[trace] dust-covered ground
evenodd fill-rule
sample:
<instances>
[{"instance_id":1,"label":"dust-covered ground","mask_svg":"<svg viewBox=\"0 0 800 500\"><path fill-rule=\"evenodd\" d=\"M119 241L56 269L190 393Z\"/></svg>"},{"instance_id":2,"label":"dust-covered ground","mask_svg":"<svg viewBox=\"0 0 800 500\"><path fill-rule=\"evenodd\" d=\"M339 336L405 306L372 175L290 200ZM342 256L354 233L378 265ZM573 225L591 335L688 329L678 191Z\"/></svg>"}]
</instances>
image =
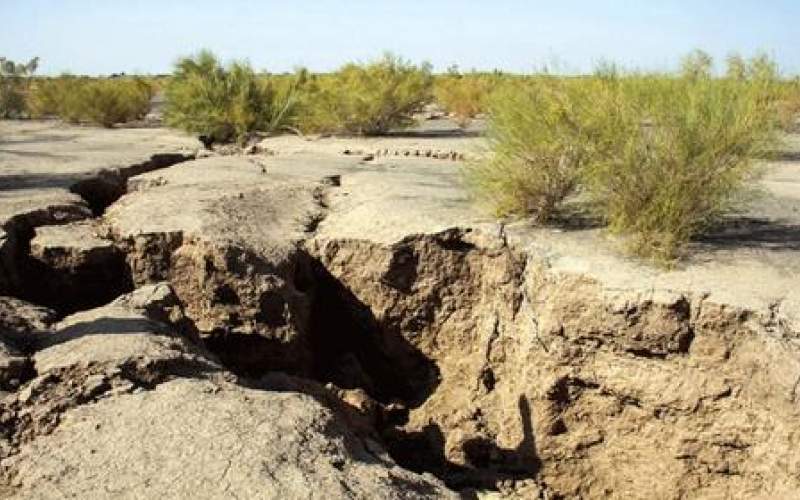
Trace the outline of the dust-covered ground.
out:
<instances>
[{"instance_id":1,"label":"dust-covered ground","mask_svg":"<svg viewBox=\"0 0 800 500\"><path fill-rule=\"evenodd\" d=\"M800 136L790 136L766 169L754 202L692 245L687 258L669 271L626 257L615 240L587 219L549 228L491 218L469 198L459 168L486 153L479 125L462 132L446 120L430 120L411 130L378 139L280 136L266 139L246 152L205 151L196 139L160 128L98 130L44 121L0 121L0 353L2 494L21 498L98 497L319 498L474 498L792 498L800 488L800 299L796 287L800 262Z\"/></svg>"}]
</instances>

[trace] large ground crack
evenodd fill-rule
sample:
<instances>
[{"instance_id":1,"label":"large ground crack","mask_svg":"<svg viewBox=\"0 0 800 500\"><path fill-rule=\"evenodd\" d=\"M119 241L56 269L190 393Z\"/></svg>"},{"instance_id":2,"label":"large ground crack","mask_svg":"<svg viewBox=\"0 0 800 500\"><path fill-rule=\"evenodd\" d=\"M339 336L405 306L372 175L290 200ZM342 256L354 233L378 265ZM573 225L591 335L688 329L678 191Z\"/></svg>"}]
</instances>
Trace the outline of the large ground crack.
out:
<instances>
[{"instance_id":1,"label":"large ground crack","mask_svg":"<svg viewBox=\"0 0 800 500\"><path fill-rule=\"evenodd\" d=\"M70 191L77 194L86 201L94 216L101 216L109 206L115 202L127 192L127 182L129 178L149 172L169 167L195 158L195 154L169 153L153 154L150 159L141 163L119 168L105 169L92 174L86 179L78 181L70 187Z\"/></svg>"},{"instance_id":2,"label":"large ground crack","mask_svg":"<svg viewBox=\"0 0 800 500\"><path fill-rule=\"evenodd\" d=\"M12 296L51 308L63 315L104 304L123 294L133 290L132 274L126 261L124 250L95 232L89 221L102 215L107 208L127 192L127 181L131 177L171 166L195 158L192 154L172 153L153 154L148 161L124 167L104 169L90 174L71 185L70 191L80 195L87 207L76 204L53 205L15 216L6 222L0 231L0 294ZM40 249L31 248L37 233L45 232L48 236ZM72 225L79 221L87 221L88 224ZM61 230L55 227L71 225ZM89 240L97 243L93 246L88 244Z\"/></svg>"}]
</instances>

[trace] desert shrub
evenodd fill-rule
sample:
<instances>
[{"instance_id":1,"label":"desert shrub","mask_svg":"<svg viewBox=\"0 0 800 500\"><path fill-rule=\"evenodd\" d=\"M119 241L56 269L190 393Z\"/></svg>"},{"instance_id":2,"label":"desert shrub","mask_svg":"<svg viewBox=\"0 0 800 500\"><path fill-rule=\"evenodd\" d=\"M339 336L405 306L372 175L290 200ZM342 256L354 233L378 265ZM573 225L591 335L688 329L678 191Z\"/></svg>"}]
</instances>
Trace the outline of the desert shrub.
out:
<instances>
[{"instance_id":1,"label":"desert shrub","mask_svg":"<svg viewBox=\"0 0 800 500\"><path fill-rule=\"evenodd\" d=\"M490 120L487 135L493 153L488 160L468 164L465 171L467 182L477 197L487 203L497 216L527 215L542 223L554 215L562 201L576 189L583 168L593 153L588 130L594 122L593 97L597 81L569 81L552 77L538 77L525 81L507 83L495 92L489 103Z\"/></svg>"},{"instance_id":2,"label":"desert shrub","mask_svg":"<svg viewBox=\"0 0 800 500\"><path fill-rule=\"evenodd\" d=\"M304 85L302 113L298 125L303 132L346 133L362 135L381 135L392 129L408 126L414 123L413 115L419 112L431 100L432 84L431 67L427 64L418 66L388 54L379 60L368 64L348 64L332 74L315 76Z\"/></svg>"},{"instance_id":3,"label":"desert shrub","mask_svg":"<svg viewBox=\"0 0 800 500\"><path fill-rule=\"evenodd\" d=\"M619 235L635 254L663 262L674 260L690 240L737 201L757 172L752 159L768 149L774 140L775 84L764 72L749 68L745 80L711 78L709 65L703 62L699 71L686 72L680 77L665 75L620 75L617 70L585 78L533 78L529 83L507 86L495 93L490 106L489 138L492 152L485 161L466 166L467 180L481 200L489 203L498 215L528 215L541 222L551 218L565 198L579 190L586 205L607 222L610 231Z\"/></svg>"},{"instance_id":4,"label":"desert shrub","mask_svg":"<svg viewBox=\"0 0 800 500\"><path fill-rule=\"evenodd\" d=\"M78 103L79 110L83 110L83 115L88 122L108 127L120 123L141 119L149 112L152 95L152 88L144 80L133 79L115 80L99 79L89 81L83 86L79 95L82 101Z\"/></svg>"},{"instance_id":5,"label":"desert shrub","mask_svg":"<svg viewBox=\"0 0 800 500\"><path fill-rule=\"evenodd\" d=\"M153 91L148 82L138 78L100 79L66 75L56 78L38 80L32 89L29 104L32 115L37 117L56 116L72 123L86 122L109 127L113 125L143 118L149 110Z\"/></svg>"},{"instance_id":6,"label":"desert shrub","mask_svg":"<svg viewBox=\"0 0 800 500\"><path fill-rule=\"evenodd\" d=\"M776 104L777 116L779 127L783 130L792 132L797 130L800 119L800 79L789 82L784 82L780 85Z\"/></svg>"},{"instance_id":7,"label":"desert shrub","mask_svg":"<svg viewBox=\"0 0 800 500\"><path fill-rule=\"evenodd\" d=\"M166 88L167 105L165 112L165 119L168 125L194 133L208 136L215 142L236 142L243 143L255 132L272 133L290 122L296 98L293 84L281 85L269 78L259 78L247 63L233 62L226 67L222 66L212 53L203 50L198 56L182 59L176 64L174 73Z\"/></svg>"},{"instance_id":8,"label":"desert shrub","mask_svg":"<svg viewBox=\"0 0 800 500\"><path fill-rule=\"evenodd\" d=\"M755 173L752 158L766 149L771 142L774 119L768 88L757 83L698 78L696 74L681 79L661 78L625 78L610 82L613 91L596 101L603 122L592 139L595 153L584 172L584 181L597 207L608 223L611 231L625 236L630 249L636 254L663 262L674 260L689 241L735 202Z\"/></svg>"},{"instance_id":9,"label":"desert shrub","mask_svg":"<svg viewBox=\"0 0 800 500\"><path fill-rule=\"evenodd\" d=\"M490 92L496 85L497 78L476 73L468 74L451 73L437 78L434 85L434 95L436 100L455 120L462 127L468 126L472 119L487 111Z\"/></svg>"},{"instance_id":10,"label":"desert shrub","mask_svg":"<svg viewBox=\"0 0 800 500\"><path fill-rule=\"evenodd\" d=\"M73 123L79 122L83 116L81 105L83 98L79 95L82 87L88 80L88 78L81 78L68 75L63 75L56 78L43 78L36 81L32 88L28 103L32 116L39 118L46 117L58 117Z\"/></svg>"},{"instance_id":11,"label":"desert shrub","mask_svg":"<svg viewBox=\"0 0 800 500\"><path fill-rule=\"evenodd\" d=\"M65 92L59 87L64 84L60 81L67 79L66 75L58 78L41 78L34 82L31 88L31 92L27 104L32 116L38 118L50 116L58 116L60 100Z\"/></svg>"},{"instance_id":12,"label":"desert shrub","mask_svg":"<svg viewBox=\"0 0 800 500\"><path fill-rule=\"evenodd\" d=\"M726 61L727 68L726 69L726 78L737 81L743 81L747 79L748 73L747 62L740 54L734 53L729 55Z\"/></svg>"},{"instance_id":13,"label":"desert shrub","mask_svg":"<svg viewBox=\"0 0 800 500\"><path fill-rule=\"evenodd\" d=\"M709 54L698 49L691 52L684 57L681 62L681 76L688 79L694 80L699 79L710 78L713 67L713 59Z\"/></svg>"},{"instance_id":14,"label":"desert shrub","mask_svg":"<svg viewBox=\"0 0 800 500\"><path fill-rule=\"evenodd\" d=\"M30 76L37 70L39 59L35 58L24 64L14 62L3 57L0 57L0 118L17 118L25 116L27 112L26 105L26 98L30 85Z\"/></svg>"}]
</instances>

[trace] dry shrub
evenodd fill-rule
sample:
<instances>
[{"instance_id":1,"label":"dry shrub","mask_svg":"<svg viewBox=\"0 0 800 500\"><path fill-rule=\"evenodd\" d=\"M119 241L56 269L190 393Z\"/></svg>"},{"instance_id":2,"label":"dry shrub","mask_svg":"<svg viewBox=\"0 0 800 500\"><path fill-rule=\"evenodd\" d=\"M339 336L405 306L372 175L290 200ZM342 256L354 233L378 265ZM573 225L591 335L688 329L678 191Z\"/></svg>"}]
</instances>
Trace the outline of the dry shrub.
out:
<instances>
[{"instance_id":1,"label":"dry shrub","mask_svg":"<svg viewBox=\"0 0 800 500\"><path fill-rule=\"evenodd\" d=\"M385 134L392 129L410 126L414 123L414 115L422 110L431 99L432 85L431 67L427 64L415 65L388 53L380 60L366 64L348 64L332 74L314 76L305 85L303 91L303 108L297 125L304 132L367 135Z\"/></svg>"},{"instance_id":2,"label":"dry shrub","mask_svg":"<svg viewBox=\"0 0 800 500\"><path fill-rule=\"evenodd\" d=\"M36 117L55 116L72 123L85 122L110 127L116 124L142 119L150 109L150 103L153 93L152 89L147 82L139 78L100 79L65 75L57 78L42 79L37 81L32 89L29 105L32 115Z\"/></svg>"},{"instance_id":3,"label":"dry shrub","mask_svg":"<svg viewBox=\"0 0 800 500\"><path fill-rule=\"evenodd\" d=\"M476 116L483 114L487 111L491 91L497 84L500 77L477 73L473 73L465 75L454 73L437 77L434 87L434 95L437 101L455 120L460 127L467 127Z\"/></svg>"},{"instance_id":4,"label":"dry shrub","mask_svg":"<svg viewBox=\"0 0 800 500\"><path fill-rule=\"evenodd\" d=\"M31 77L38 67L39 58L34 58L25 64L17 63L0 56L0 118L19 118L24 117L27 113L26 98L30 87Z\"/></svg>"},{"instance_id":5,"label":"dry shrub","mask_svg":"<svg viewBox=\"0 0 800 500\"><path fill-rule=\"evenodd\" d=\"M166 88L167 105L165 113L167 125L209 137L214 142L222 143L234 141L244 144L255 132L272 133L290 124L296 100L294 85L290 83L285 85L266 77L258 77L248 63L234 62L224 68L212 53L203 50L197 57L183 58L176 64L175 71Z\"/></svg>"},{"instance_id":6,"label":"dry shrub","mask_svg":"<svg viewBox=\"0 0 800 500\"><path fill-rule=\"evenodd\" d=\"M666 263L680 256L687 243L737 200L757 173L753 160L774 144L776 94L774 79L764 77L767 64L751 65L746 79L711 78L706 59L698 56L684 66L683 76L657 75L619 75L613 72L590 78L564 78L542 77L506 86L491 99L489 136L493 151L487 161L466 167L467 179L477 195L501 215L528 215L541 222L551 218L563 200L578 189L584 191L592 209L607 222L611 232L621 235L635 254Z\"/></svg>"},{"instance_id":7,"label":"dry shrub","mask_svg":"<svg viewBox=\"0 0 800 500\"><path fill-rule=\"evenodd\" d=\"M466 168L467 180L475 194L489 204L496 215L527 215L540 222L545 222L555 214L561 202L574 191L578 184L581 172L592 153L592 144L585 127L593 122L592 92L596 82L579 82L544 76L504 84L493 96L489 105L490 119L487 135L493 152L489 161L471 163Z\"/></svg>"},{"instance_id":8,"label":"dry shrub","mask_svg":"<svg viewBox=\"0 0 800 500\"><path fill-rule=\"evenodd\" d=\"M781 129L788 132L796 132L800 127L800 79L794 81L783 83L780 87L779 93L776 105L778 122Z\"/></svg>"},{"instance_id":9,"label":"dry shrub","mask_svg":"<svg viewBox=\"0 0 800 500\"><path fill-rule=\"evenodd\" d=\"M611 231L625 236L630 248L635 254L662 262L675 260L689 241L738 199L756 173L753 158L763 153L772 142L774 118L767 88L753 83L727 80L652 78L642 77L622 79L608 83L614 90L596 102L607 126L597 128L598 135L593 139L595 150L592 160L584 173L584 182Z\"/></svg>"}]
</instances>

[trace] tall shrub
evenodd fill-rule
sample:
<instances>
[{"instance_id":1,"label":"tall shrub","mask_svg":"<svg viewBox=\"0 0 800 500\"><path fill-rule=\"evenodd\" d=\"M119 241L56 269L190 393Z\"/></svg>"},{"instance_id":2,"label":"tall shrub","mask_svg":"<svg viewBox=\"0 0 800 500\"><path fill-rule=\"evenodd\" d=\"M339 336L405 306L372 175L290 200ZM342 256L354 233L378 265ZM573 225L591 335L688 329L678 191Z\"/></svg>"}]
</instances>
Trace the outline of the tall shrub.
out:
<instances>
[{"instance_id":1,"label":"tall shrub","mask_svg":"<svg viewBox=\"0 0 800 500\"><path fill-rule=\"evenodd\" d=\"M599 210L608 222L611 231L625 236L629 246L636 254L664 262L677 258L690 239L731 206L757 172L752 159L768 147L773 137L774 112L767 89L758 83L690 77L680 79L660 78L630 78L616 81L612 99L598 99L598 107L608 124L596 138L596 153L585 172L584 180Z\"/></svg>"},{"instance_id":2,"label":"tall shrub","mask_svg":"<svg viewBox=\"0 0 800 500\"><path fill-rule=\"evenodd\" d=\"M26 115L26 97L30 83L30 78L36 70L38 66L39 58L34 58L26 63L16 63L4 57L0 57L0 118L18 118Z\"/></svg>"},{"instance_id":3,"label":"tall shrub","mask_svg":"<svg viewBox=\"0 0 800 500\"><path fill-rule=\"evenodd\" d=\"M703 57L695 57L679 77L667 75L620 75L618 71L606 71L592 78L538 78L528 85L515 85L497 93L490 107L489 139L493 151L486 161L466 166L467 179L477 194L501 215L528 215L540 221L549 219L565 198L580 188L594 211L607 221L609 230L621 236L635 254L667 263L679 256L687 243L726 210L730 209L758 172L753 160L774 144L776 99L774 68L767 60L755 58L746 64L744 78L712 78L710 62Z\"/></svg>"},{"instance_id":4,"label":"tall shrub","mask_svg":"<svg viewBox=\"0 0 800 500\"><path fill-rule=\"evenodd\" d=\"M431 67L427 64L414 65L400 58L387 54L380 60L367 64L348 64L332 74L319 76L308 83L304 90L303 110L298 126L305 132L345 133L363 135L381 135L394 128L406 127L414 123L413 114L420 112L431 99L432 85Z\"/></svg>"},{"instance_id":5,"label":"tall shrub","mask_svg":"<svg viewBox=\"0 0 800 500\"><path fill-rule=\"evenodd\" d=\"M488 160L469 164L465 168L467 182L478 198L488 203L496 215L526 215L542 223L555 214L563 200L575 191L582 171L593 152L589 129L593 126L593 93L595 82L570 82L554 77L544 76L506 84L493 95L489 105L490 119L487 137L493 152Z\"/></svg>"},{"instance_id":6,"label":"tall shrub","mask_svg":"<svg viewBox=\"0 0 800 500\"><path fill-rule=\"evenodd\" d=\"M176 64L173 76L166 88L167 103L165 117L168 125L194 133L205 135L215 142L244 142L255 132L271 133L290 123L296 97L293 85L282 86L267 78L259 78L248 63L234 62L224 68L212 53L204 51L195 57L183 58Z\"/></svg>"},{"instance_id":7,"label":"tall shrub","mask_svg":"<svg viewBox=\"0 0 800 500\"><path fill-rule=\"evenodd\" d=\"M39 79L33 87L29 101L29 105L32 115L37 117L56 116L71 123L90 123L107 127L143 118L149 110L153 91L151 85L142 78L126 78L110 79L79 77L64 75L58 78Z\"/></svg>"}]
</instances>

